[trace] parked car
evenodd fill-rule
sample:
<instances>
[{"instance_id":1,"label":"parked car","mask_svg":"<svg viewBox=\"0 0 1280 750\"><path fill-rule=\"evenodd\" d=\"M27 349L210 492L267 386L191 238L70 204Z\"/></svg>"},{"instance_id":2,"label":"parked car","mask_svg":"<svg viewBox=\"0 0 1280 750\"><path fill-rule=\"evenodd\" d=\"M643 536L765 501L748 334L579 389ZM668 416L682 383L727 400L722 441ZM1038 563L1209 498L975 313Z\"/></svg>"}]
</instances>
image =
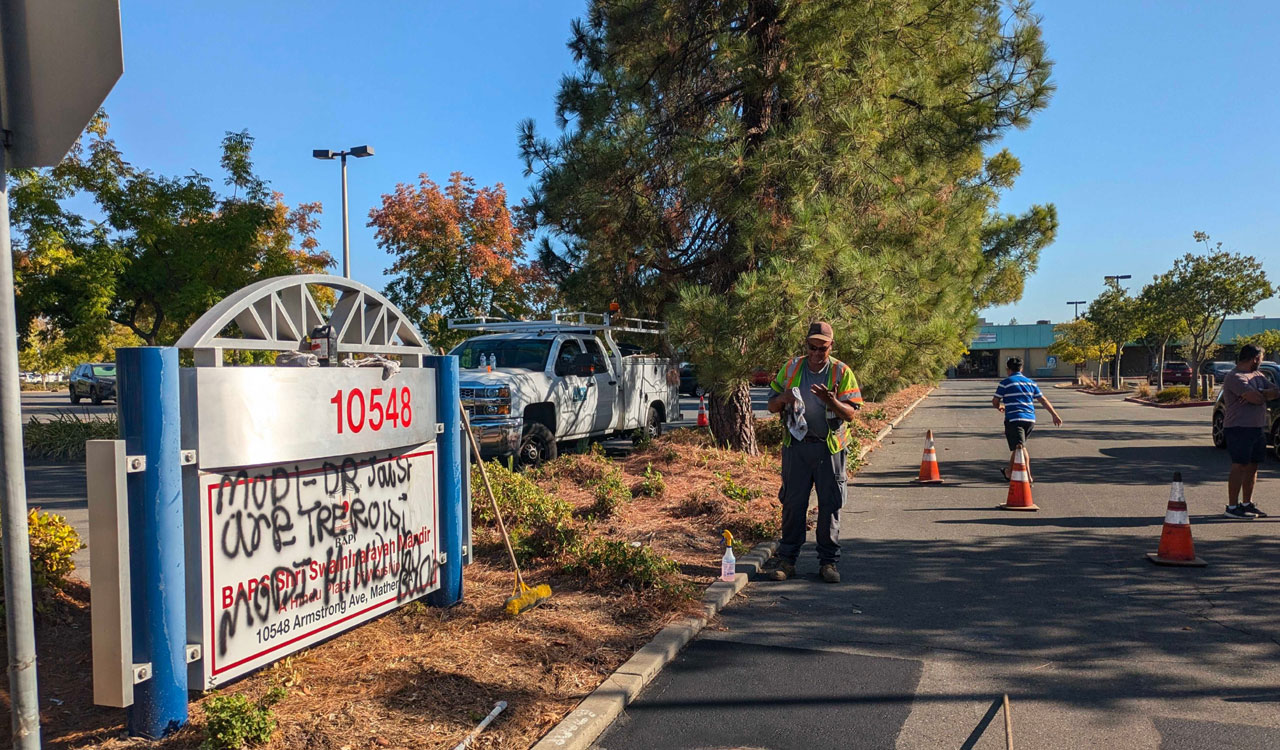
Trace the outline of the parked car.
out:
<instances>
[{"instance_id":1,"label":"parked car","mask_svg":"<svg viewBox=\"0 0 1280 750\"><path fill-rule=\"evenodd\" d=\"M1223 382L1225 375L1235 368L1235 363L1226 361L1208 361L1201 364L1200 372L1203 374L1212 374L1214 378L1215 383L1220 384Z\"/></svg>"},{"instance_id":2,"label":"parked car","mask_svg":"<svg viewBox=\"0 0 1280 750\"><path fill-rule=\"evenodd\" d=\"M696 378L695 367L692 363L685 362L681 364L679 371L680 377L679 393L683 395L688 395L698 397L705 395L706 391L705 387L698 383Z\"/></svg>"},{"instance_id":3,"label":"parked car","mask_svg":"<svg viewBox=\"0 0 1280 750\"><path fill-rule=\"evenodd\" d=\"M69 383L69 396L72 404L78 404L82 398L87 397L95 404L100 404L106 399L116 400L116 365L112 363L90 363L80 365L73 371Z\"/></svg>"},{"instance_id":4,"label":"parked car","mask_svg":"<svg viewBox=\"0 0 1280 750\"><path fill-rule=\"evenodd\" d=\"M1224 392L1220 389L1214 404L1212 418L1212 441L1214 446L1218 448L1226 448L1224 431L1225 409L1225 404L1223 400ZM1269 401L1267 405L1268 421L1267 432L1269 445L1273 446L1276 457L1280 459L1280 399ZM1263 361L1259 368L1268 379L1272 386L1280 385L1280 366L1275 363Z\"/></svg>"},{"instance_id":5,"label":"parked car","mask_svg":"<svg viewBox=\"0 0 1280 750\"><path fill-rule=\"evenodd\" d=\"M777 372L771 372L763 368L757 368L752 371L751 380L752 386L768 386L772 381Z\"/></svg>"},{"instance_id":6,"label":"parked car","mask_svg":"<svg viewBox=\"0 0 1280 750\"><path fill-rule=\"evenodd\" d=\"M1192 369L1186 362L1178 361L1166 361L1163 368L1163 385L1191 385ZM1160 370L1154 368L1147 374L1148 385L1157 385L1160 381Z\"/></svg>"}]
</instances>

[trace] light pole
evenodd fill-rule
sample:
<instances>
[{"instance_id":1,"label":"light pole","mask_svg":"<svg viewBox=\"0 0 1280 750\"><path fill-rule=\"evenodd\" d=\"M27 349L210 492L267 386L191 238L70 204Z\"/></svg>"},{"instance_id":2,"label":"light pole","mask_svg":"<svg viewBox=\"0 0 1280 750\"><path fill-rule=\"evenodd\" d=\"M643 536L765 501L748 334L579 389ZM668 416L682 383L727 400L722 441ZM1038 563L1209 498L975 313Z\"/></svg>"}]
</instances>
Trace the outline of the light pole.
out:
<instances>
[{"instance_id":1,"label":"light pole","mask_svg":"<svg viewBox=\"0 0 1280 750\"><path fill-rule=\"evenodd\" d=\"M1088 301L1068 301L1065 303L1074 306L1074 319L1078 321L1079 317L1078 308L1080 304L1086 304Z\"/></svg>"},{"instance_id":2,"label":"light pole","mask_svg":"<svg viewBox=\"0 0 1280 750\"><path fill-rule=\"evenodd\" d=\"M347 159L349 155L358 158L362 158L374 155L374 150L368 144L341 151L322 149L313 150L313 158L331 160L337 158L341 158L342 208L343 258L343 274L344 278L350 278L350 262L348 216Z\"/></svg>"},{"instance_id":3,"label":"light pole","mask_svg":"<svg viewBox=\"0 0 1280 750\"><path fill-rule=\"evenodd\" d=\"M1125 342L1122 341L1117 343L1113 376L1112 380L1114 387L1118 389L1121 384L1121 378L1120 369L1123 346ZM1116 291L1120 291L1120 281L1132 278L1131 275L1104 275L1104 281L1109 282L1114 282Z\"/></svg>"}]
</instances>

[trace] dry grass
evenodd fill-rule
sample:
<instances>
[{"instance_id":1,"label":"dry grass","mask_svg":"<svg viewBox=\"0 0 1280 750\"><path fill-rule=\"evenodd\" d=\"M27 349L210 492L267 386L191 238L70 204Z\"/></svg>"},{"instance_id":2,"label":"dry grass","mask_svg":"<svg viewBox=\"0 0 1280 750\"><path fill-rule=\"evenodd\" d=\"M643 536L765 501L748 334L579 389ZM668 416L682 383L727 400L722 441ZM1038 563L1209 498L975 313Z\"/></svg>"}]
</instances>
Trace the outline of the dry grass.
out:
<instances>
[{"instance_id":1,"label":"dry grass","mask_svg":"<svg viewBox=\"0 0 1280 750\"><path fill-rule=\"evenodd\" d=\"M670 620L701 610L697 599L640 594L624 589L598 590L553 562L525 571L530 583L550 583L555 593L549 602L512 620L501 611L513 580L504 554L485 542L490 531L477 528L477 562L465 570L464 602L445 611L414 603L283 660L224 689L256 700L273 687L284 686L289 694L273 710L279 725L269 747L338 750L364 748L449 748L461 740L499 699L508 701L508 710L471 745L483 749L529 747ZM565 457L532 478L581 510L596 501L589 485L611 467L619 468L628 487L642 481L648 465L662 473L666 489L659 497L636 496L604 520L580 520L590 537L641 543L677 562L682 578L702 589L719 575L719 533L727 527L746 542L775 535L778 521L779 466L777 449L767 448L755 457L714 447L705 431L679 430L657 439L649 448L615 460L596 454ZM87 587L73 584L56 617L40 622L38 637L44 746L50 748L196 748L203 739L203 699L192 701L189 726L156 744L123 737L124 711L92 707ZM859 435L873 434L927 390L916 386L863 410ZM8 712L2 712L0 734L8 733Z\"/></svg>"}]
</instances>

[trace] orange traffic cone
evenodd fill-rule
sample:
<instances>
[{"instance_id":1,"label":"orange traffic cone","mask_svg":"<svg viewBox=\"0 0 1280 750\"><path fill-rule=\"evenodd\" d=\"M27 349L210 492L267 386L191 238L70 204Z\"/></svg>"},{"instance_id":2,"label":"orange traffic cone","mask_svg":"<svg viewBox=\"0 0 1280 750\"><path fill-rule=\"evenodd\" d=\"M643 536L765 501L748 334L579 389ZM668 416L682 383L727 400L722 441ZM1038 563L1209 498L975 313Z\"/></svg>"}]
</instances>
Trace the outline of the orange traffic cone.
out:
<instances>
[{"instance_id":1,"label":"orange traffic cone","mask_svg":"<svg viewBox=\"0 0 1280 750\"><path fill-rule=\"evenodd\" d=\"M917 482L922 483L937 484L943 481L940 476L932 430L928 430L926 436L926 442L918 476Z\"/></svg>"},{"instance_id":2,"label":"orange traffic cone","mask_svg":"<svg viewBox=\"0 0 1280 750\"><path fill-rule=\"evenodd\" d=\"M1009 488L1006 503L999 506L1001 509L1017 511L1038 511L1039 507L1033 503L1030 481L1026 471L1025 460L1023 450L1020 446L1015 453L1013 472L1010 478Z\"/></svg>"},{"instance_id":3,"label":"orange traffic cone","mask_svg":"<svg viewBox=\"0 0 1280 750\"><path fill-rule=\"evenodd\" d=\"M709 422L706 410L705 401L705 396L700 396L699 410L697 417L696 426L701 427L709 427Z\"/></svg>"},{"instance_id":4,"label":"orange traffic cone","mask_svg":"<svg viewBox=\"0 0 1280 750\"><path fill-rule=\"evenodd\" d=\"M1207 565L1203 560L1195 556L1194 548L1180 471L1175 473L1157 553L1146 555L1150 561L1159 565L1201 567Z\"/></svg>"}]
</instances>

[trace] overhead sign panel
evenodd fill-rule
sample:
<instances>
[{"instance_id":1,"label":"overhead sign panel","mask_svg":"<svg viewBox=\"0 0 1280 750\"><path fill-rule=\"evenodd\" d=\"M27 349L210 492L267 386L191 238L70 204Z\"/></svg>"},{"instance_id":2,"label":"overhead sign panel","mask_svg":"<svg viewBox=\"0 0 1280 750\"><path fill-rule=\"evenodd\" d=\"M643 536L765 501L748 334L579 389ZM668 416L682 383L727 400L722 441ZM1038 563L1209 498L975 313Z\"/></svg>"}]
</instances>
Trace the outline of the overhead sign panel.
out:
<instances>
[{"instance_id":1,"label":"overhead sign panel","mask_svg":"<svg viewBox=\"0 0 1280 750\"><path fill-rule=\"evenodd\" d=\"M53 167L61 161L123 73L122 41L118 0L0 0L4 67L5 100L0 105L4 128L12 132L7 167Z\"/></svg>"}]
</instances>

